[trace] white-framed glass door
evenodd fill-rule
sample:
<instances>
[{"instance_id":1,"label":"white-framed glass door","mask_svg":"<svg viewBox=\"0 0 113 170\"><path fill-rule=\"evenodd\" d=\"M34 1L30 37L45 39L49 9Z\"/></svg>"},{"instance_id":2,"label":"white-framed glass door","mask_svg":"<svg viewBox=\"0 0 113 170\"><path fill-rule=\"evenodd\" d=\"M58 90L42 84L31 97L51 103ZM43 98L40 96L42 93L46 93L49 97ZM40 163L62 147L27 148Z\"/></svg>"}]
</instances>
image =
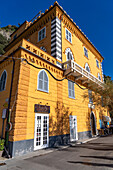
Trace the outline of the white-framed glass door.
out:
<instances>
[{"instance_id":1,"label":"white-framed glass door","mask_svg":"<svg viewBox=\"0 0 113 170\"><path fill-rule=\"evenodd\" d=\"M40 149L48 147L49 143L49 114L42 114L36 113L35 116L35 125L34 140L34 150Z\"/></svg>"},{"instance_id":2,"label":"white-framed glass door","mask_svg":"<svg viewBox=\"0 0 113 170\"><path fill-rule=\"evenodd\" d=\"M77 116L73 116L71 114L69 118L70 122L70 141L74 141L78 140L77 126Z\"/></svg>"}]
</instances>

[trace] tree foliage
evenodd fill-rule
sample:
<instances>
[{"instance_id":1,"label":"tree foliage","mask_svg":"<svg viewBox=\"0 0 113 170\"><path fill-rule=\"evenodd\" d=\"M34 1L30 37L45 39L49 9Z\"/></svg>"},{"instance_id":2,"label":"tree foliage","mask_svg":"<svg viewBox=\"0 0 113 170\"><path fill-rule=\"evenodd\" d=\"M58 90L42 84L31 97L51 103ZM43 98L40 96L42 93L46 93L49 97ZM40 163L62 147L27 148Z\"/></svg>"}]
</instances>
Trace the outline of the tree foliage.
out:
<instances>
[{"instance_id":1,"label":"tree foliage","mask_svg":"<svg viewBox=\"0 0 113 170\"><path fill-rule=\"evenodd\" d=\"M92 83L89 83L88 88L92 90L92 100L94 105L103 106L108 108L110 113L111 117L113 117L113 80L112 82L111 77L107 76L104 76L105 80L103 81L106 83L103 83L103 86L96 85ZM85 98L89 98L89 96L87 92L85 92L83 96Z\"/></svg>"},{"instance_id":2,"label":"tree foliage","mask_svg":"<svg viewBox=\"0 0 113 170\"><path fill-rule=\"evenodd\" d=\"M9 31L14 32L18 27L14 25L13 25L9 25L5 27L0 28L6 30L7 33Z\"/></svg>"}]
</instances>

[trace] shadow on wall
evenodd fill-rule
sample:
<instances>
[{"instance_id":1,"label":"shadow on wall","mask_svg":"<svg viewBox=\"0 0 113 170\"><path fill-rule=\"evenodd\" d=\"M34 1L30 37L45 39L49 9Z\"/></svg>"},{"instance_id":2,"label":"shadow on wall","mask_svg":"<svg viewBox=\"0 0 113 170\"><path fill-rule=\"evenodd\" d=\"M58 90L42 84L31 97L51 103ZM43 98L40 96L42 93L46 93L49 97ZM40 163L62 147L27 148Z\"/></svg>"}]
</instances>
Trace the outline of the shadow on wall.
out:
<instances>
[{"instance_id":1,"label":"shadow on wall","mask_svg":"<svg viewBox=\"0 0 113 170\"><path fill-rule=\"evenodd\" d=\"M99 119L103 120L104 113L104 109L101 109L99 106Z\"/></svg>"},{"instance_id":2,"label":"shadow on wall","mask_svg":"<svg viewBox=\"0 0 113 170\"><path fill-rule=\"evenodd\" d=\"M49 133L51 137L50 138L50 146L53 147L53 146L57 147L59 145L64 145L69 143L69 136L70 132L69 121L69 116L72 115L72 112L69 111L69 107L65 107L63 103L61 102L56 102L55 115L51 115L49 119L49 125L50 131Z\"/></svg>"}]
</instances>

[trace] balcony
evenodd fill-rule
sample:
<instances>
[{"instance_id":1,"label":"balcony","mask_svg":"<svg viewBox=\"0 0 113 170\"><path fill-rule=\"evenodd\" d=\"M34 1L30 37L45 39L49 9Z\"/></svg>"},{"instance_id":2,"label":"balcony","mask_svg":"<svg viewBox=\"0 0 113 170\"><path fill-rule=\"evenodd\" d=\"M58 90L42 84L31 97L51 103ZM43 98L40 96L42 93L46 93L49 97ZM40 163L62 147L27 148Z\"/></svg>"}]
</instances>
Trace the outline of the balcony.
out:
<instances>
[{"instance_id":1,"label":"balcony","mask_svg":"<svg viewBox=\"0 0 113 170\"><path fill-rule=\"evenodd\" d=\"M75 77L75 80L81 80L82 84L88 84L90 82L98 84L99 86L103 86L103 82L97 78L89 72L87 71L75 62L73 60L69 60L69 61L63 63L63 69L65 70L64 72L64 76L71 75Z\"/></svg>"}]
</instances>

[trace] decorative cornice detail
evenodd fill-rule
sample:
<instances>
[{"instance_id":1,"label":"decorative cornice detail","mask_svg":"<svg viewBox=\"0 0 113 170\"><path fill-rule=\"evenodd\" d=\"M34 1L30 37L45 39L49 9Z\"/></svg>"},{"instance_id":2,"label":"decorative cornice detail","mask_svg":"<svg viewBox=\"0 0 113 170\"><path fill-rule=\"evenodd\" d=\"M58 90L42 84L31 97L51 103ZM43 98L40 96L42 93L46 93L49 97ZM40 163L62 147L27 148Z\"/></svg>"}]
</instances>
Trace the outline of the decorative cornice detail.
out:
<instances>
[{"instance_id":1,"label":"decorative cornice detail","mask_svg":"<svg viewBox=\"0 0 113 170\"><path fill-rule=\"evenodd\" d=\"M26 55L22 56L30 62L34 64L35 66L35 64L41 67L46 68L51 71L60 75L61 76L63 76L63 71L59 71L58 69L54 68L54 66L47 65L49 64L42 61L39 60L41 59L36 59L35 57L31 57L31 55L27 55L27 53L24 54Z\"/></svg>"},{"instance_id":2,"label":"decorative cornice detail","mask_svg":"<svg viewBox=\"0 0 113 170\"><path fill-rule=\"evenodd\" d=\"M103 59L104 59L100 53L93 44L86 36L76 24L70 17L63 9L58 3L59 2L55 1L54 5L49 7L49 10L47 9L44 14L43 12L42 15L37 18L32 24L32 22L28 24L28 25L24 32L23 32L13 41L6 47L7 50L14 45L13 42L17 42L16 43L21 40L21 39L25 37L25 38L32 34L33 32L37 31L37 29L42 27L44 25L49 21L53 19L53 18L57 16L61 21L62 17L63 14L63 23L65 23L66 27L78 37L82 42L85 40L82 39L86 39L85 41L90 42L88 43L96 50L95 53L97 52L102 58ZM82 35L77 35L80 33ZM43 18L42 22L40 19L42 19ZM85 42L83 43L85 44L86 44ZM36 29L33 28L35 27ZM71 20L71 24L70 22Z\"/></svg>"}]
</instances>

